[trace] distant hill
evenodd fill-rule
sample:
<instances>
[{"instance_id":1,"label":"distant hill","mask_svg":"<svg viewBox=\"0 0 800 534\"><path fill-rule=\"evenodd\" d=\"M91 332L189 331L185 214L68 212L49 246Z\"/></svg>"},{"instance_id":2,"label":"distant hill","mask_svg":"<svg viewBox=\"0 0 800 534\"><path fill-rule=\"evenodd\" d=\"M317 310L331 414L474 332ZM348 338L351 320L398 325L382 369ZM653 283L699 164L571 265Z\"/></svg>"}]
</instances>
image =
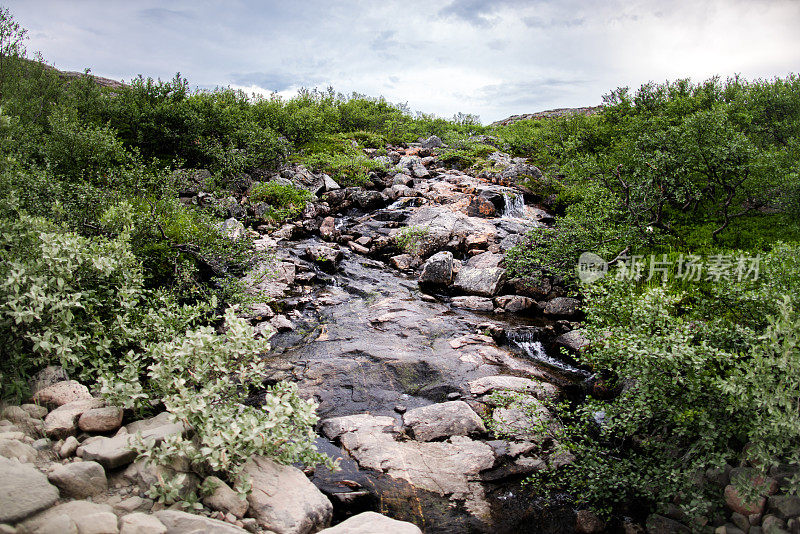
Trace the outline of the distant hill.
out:
<instances>
[{"instance_id":1,"label":"distant hill","mask_svg":"<svg viewBox=\"0 0 800 534\"><path fill-rule=\"evenodd\" d=\"M117 89L128 85L116 80L89 74L88 76L94 80L99 86L106 87L113 89ZM42 63L45 68L55 71L59 77L68 82L74 79L85 76L86 73L74 71L63 71L49 65Z\"/></svg>"},{"instance_id":2,"label":"distant hill","mask_svg":"<svg viewBox=\"0 0 800 534\"><path fill-rule=\"evenodd\" d=\"M527 114L513 115L505 119L491 123L491 126L505 126L522 120L537 119L548 119L577 114L586 115L591 115L600 111L603 106L593 106L595 107L563 108L550 110Z\"/></svg>"}]
</instances>

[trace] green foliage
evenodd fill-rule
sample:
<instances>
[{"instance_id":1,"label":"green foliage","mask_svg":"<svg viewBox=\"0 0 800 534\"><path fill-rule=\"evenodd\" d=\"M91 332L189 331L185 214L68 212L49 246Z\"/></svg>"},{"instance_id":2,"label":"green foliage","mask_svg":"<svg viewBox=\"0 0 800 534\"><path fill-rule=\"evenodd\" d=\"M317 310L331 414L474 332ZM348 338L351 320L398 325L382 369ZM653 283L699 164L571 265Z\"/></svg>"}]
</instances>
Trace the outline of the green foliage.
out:
<instances>
[{"instance_id":1,"label":"green foliage","mask_svg":"<svg viewBox=\"0 0 800 534\"><path fill-rule=\"evenodd\" d=\"M439 156L439 160L443 163L452 167L464 170L469 169L482 169L488 165L487 156L498 150L494 146L479 143L467 142L463 142L446 149L445 148Z\"/></svg>"},{"instance_id":2,"label":"green foliage","mask_svg":"<svg viewBox=\"0 0 800 534\"><path fill-rule=\"evenodd\" d=\"M362 150L351 140L342 134L337 134L326 137L318 142L306 145L303 149L303 154L297 158L298 162L302 163L317 172L322 172L329 175L342 186L350 186L363 185L367 182L369 173L378 170L385 170L381 164L365 156Z\"/></svg>"},{"instance_id":3,"label":"green foliage","mask_svg":"<svg viewBox=\"0 0 800 534\"><path fill-rule=\"evenodd\" d=\"M392 238L397 247L409 254L414 255L419 254L422 246L421 240L430 234L430 230L428 226L408 226L401 229Z\"/></svg>"},{"instance_id":4,"label":"green foliage","mask_svg":"<svg viewBox=\"0 0 800 534\"><path fill-rule=\"evenodd\" d=\"M283 184L273 181L268 182L261 182L251 188L249 195L251 201L258 202L264 202L270 205L270 210L266 216L276 222L281 222L287 219L295 218L301 214L307 202L312 199L313 195L308 191L304 189L295 187L290 184Z\"/></svg>"}]
</instances>

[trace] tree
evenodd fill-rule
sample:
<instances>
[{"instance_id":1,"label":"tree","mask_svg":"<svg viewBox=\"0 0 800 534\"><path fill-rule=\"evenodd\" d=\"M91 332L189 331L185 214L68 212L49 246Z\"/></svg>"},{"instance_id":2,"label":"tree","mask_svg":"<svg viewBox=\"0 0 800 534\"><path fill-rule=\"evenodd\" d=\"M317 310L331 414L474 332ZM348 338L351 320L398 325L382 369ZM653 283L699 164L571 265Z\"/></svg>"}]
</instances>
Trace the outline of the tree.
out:
<instances>
[{"instance_id":1,"label":"tree","mask_svg":"<svg viewBox=\"0 0 800 534\"><path fill-rule=\"evenodd\" d=\"M5 86L9 73L13 66L19 58L25 58L25 53L24 42L27 38L27 30L23 28L14 19L10 12L7 8L0 8L0 100L1 102L5 92Z\"/></svg>"}]
</instances>

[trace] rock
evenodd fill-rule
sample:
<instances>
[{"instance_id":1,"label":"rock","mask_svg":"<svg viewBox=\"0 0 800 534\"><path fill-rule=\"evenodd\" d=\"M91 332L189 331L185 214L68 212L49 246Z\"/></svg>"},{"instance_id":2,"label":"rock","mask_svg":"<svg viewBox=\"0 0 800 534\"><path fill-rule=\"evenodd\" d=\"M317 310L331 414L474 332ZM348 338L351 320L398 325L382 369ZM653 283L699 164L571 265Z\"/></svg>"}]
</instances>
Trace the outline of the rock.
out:
<instances>
[{"instance_id":1,"label":"rock","mask_svg":"<svg viewBox=\"0 0 800 534\"><path fill-rule=\"evenodd\" d=\"M558 388L550 383L535 381L527 378L499 375L501 376L490 376L479 378L468 383L469 391L474 395L484 395L498 390L524 393L531 395L540 400L549 400L558 396Z\"/></svg>"},{"instance_id":2,"label":"rock","mask_svg":"<svg viewBox=\"0 0 800 534\"><path fill-rule=\"evenodd\" d=\"M335 271L338 263L342 257L342 253L339 249L324 245L315 245L308 247L305 252L305 257L317 264L321 268L326 271L331 272Z\"/></svg>"},{"instance_id":3,"label":"rock","mask_svg":"<svg viewBox=\"0 0 800 534\"><path fill-rule=\"evenodd\" d=\"M500 266L504 259L503 255L490 252L484 252L474 256L469 259L466 264L467 267L478 268L495 268Z\"/></svg>"},{"instance_id":4,"label":"rock","mask_svg":"<svg viewBox=\"0 0 800 534\"><path fill-rule=\"evenodd\" d=\"M295 329L295 325L284 315L277 315L268 322L274 327L278 332L292 331Z\"/></svg>"},{"instance_id":5,"label":"rock","mask_svg":"<svg viewBox=\"0 0 800 534\"><path fill-rule=\"evenodd\" d=\"M327 174L322 174L323 182L324 187L326 191L330 191L337 190L341 188L339 184L335 181Z\"/></svg>"},{"instance_id":6,"label":"rock","mask_svg":"<svg viewBox=\"0 0 800 534\"><path fill-rule=\"evenodd\" d=\"M133 496L112 505L118 514L129 514L135 512L149 512L153 505L153 501L149 499L144 499L138 496Z\"/></svg>"},{"instance_id":7,"label":"rock","mask_svg":"<svg viewBox=\"0 0 800 534\"><path fill-rule=\"evenodd\" d=\"M455 297L451 299L451 303L454 307L482 312L490 312L494 310L494 305L492 299L484 297L472 296L463 296L459 297Z\"/></svg>"},{"instance_id":8,"label":"rock","mask_svg":"<svg viewBox=\"0 0 800 534\"><path fill-rule=\"evenodd\" d=\"M48 414L48 409L44 406L39 405L35 404L24 404L19 407L23 410L32 418L38 419L42 419Z\"/></svg>"},{"instance_id":9,"label":"rock","mask_svg":"<svg viewBox=\"0 0 800 534\"><path fill-rule=\"evenodd\" d=\"M743 502L738 492L732 484L725 487L724 493L725 501L728 508L743 515L759 514L764 512L766 501L766 497L760 497L753 502Z\"/></svg>"},{"instance_id":10,"label":"rock","mask_svg":"<svg viewBox=\"0 0 800 534\"><path fill-rule=\"evenodd\" d=\"M33 402L39 404L45 404L53 406L61 406L76 401L93 399L87 387L74 380L67 380L50 385L39 390L32 398Z\"/></svg>"},{"instance_id":11,"label":"rock","mask_svg":"<svg viewBox=\"0 0 800 534\"><path fill-rule=\"evenodd\" d=\"M82 430L88 432L109 432L118 429L121 425L123 417L123 410L118 407L111 406L107 407L92 409L85 412L81 415L78 421L78 427Z\"/></svg>"},{"instance_id":12,"label":"rock","mask_svg":"<svg viewBox=\"0 0 800 534\"><path fill-rule=\"evenodd\" d=\"M107 438L101 437L93 442L82 444L77 451L84 460L95 461L107 469L113 469L131 463L136 457L136 453L130 449L130 442L135 439L134 435L125 434ZM138 429L135 430L141 433L143 439L152 439L156 445L164 440L167 436L187 433L186 425L175 423L168 423L154 428Z\"/></svg>"},{"instance_id":13,"label":"rock","mask_svg":"<svg viewBox=\"0 0 800 534\"><path fill-rule=\"evenodd\" d=\"M589 510L579 510L576 514L576 522L575 527L577 532L583 534L597 534L603 531L605 527L605 523L595 514Z\"/></svg>"},{"instance_id":14,"label":"rock","mask_svg":"<svg viewBox=\"0 0 800 534\"><path fill-rule=\"evenodd\" d=\"M581 302L576 299L568 297L557 297L548 302L544 310L545 315L561 316L568 317L575 315Z\"/></svg>"},{"instance_id":15,"label":"rock","mask_svg":"<svg viewBox=\"0 0 800 534\"><path fill-rule=\"evenodd\" d=\"M495 206L488 200L479 196L471 198L472 199L467 207L467 215L471 217L493 218L497 215Z\"/></svg>"},{"instance_id":16,"label":"rock","mask_svg":"<svg viewBox=\"0 0 800 534\"><path fill-rule=\"evenodd\" d=\"M451 283L453 275L453 256L451 252L443 251L435 254L426 261L419 279L420 285L433 285L446 286Z\"/></svg>"},{"instance_id":17,"label":"rock","mask_svg":"<svg viewBox=\"0 0 800 534\"><path fill-rule=\"evenodd\" d=\"M78 418L84 413L89 410L103 407L106 403L101 399L88 398L90 399L72 401L62 405L49 413L44 420L44 428L46 435L52 439L61 439L76 433Z\"/></svg>"},{"instance_id":18,"label":"rock","mask_svg":"<svg viewBox=\"0 0 800 534\"><path fill-rule=\"evenodd\" d=\"M409 410L403 415L404 427L419 441L431 441L456 435L465 436L486 431L483 421L464 401L451 401Z\"/></svg>"},{"instance_id":19,"label":"rock","mask_svg":"<svg viewBox=\"0 0 800 534\"><path fill-rule=\"evenodd\" d=\"M399 255L393 256L389 259L392 265L399 270L407 270L411 268L413 264L415 259L412 255L408 254L401 254Z\"/></svg>"},{"instance_id":20,"label":"rock","mask_svg":"<svg viewBox=\"0 0 800 534\"><path fill-rule=\"evenodd\" d=\"M535 301L531 298L517 295L509 295L495 298L495 304L506 311L512 313L517 313L529 309L535 305Z\"/></svg>"},{"instance_id":21,"label":"rock","mask_svg":"<svg viewBox=\"0 0 800 534\"><path fill-rule=\"evenodd\" d=\"M786 524L783 520L773 515L768 515L764 517L761 523L761 528L764 534L788 534L788 532L785 528Z\"/></svg>"},{"instance_id":22,"label":"rock","mask_svg":"<svg viewBox=\"0 0 800 534\"><path fill-rule=\"evenodd\" d=\"M210 476L206 478L205 483L210 483L216 486L211 494L203 499L203 504L212 509L220 511L224 513L231 513L238 518L242 518L248 509L248 504L247 500L242 498L222 480L214 476Z\"/></svg>"},{"instance_id":23,"label":"rock","mask_svg":"<svg viewBox=\"0 0 800 534\"><path fill-rule=\"evenodd\" d=\"M657 514L653 514L648 517L646 522L647 534L691 534L691 529L679 522L669 518Z\"/></svg>"},{"instance_id":24,"label":"rock","mask_svg":"<svg viewBox=\"0 0 800 534\"><path fill-rule=\"evenodd\" d=\"M438 148L444 145L443 141L436 135L433 135L422 141L422 147L429 149Z\"/></svg>"},{"instance_id":25,"label":"rock","mask_svg":"<svg viewBox=\"0 0 800 534\"><path fill-rule=\"evenodd\" d=\"M250 507L249 514L256 519L261 527L282 534L304 534L314 532L329 525L332 517L332 504L308 479L299 469L291 466L280 465L270 459L256 456L250 459L245 466L243 472L250 476L253 489L248 498Z\"/></svg>"},{"instance_id":26,"label":"rock","mask_svg":"<svg viewBox=\"0 0 800 534\"><path fill-rule=\"evenodd\" d=\"M181 459L174 460L168 465L153 464L145 458L135 462L125 469L122 474L125 480L137 486L143 492L148 490L160 481L172 479L180 475L183 479L178 490L179 497L183 498L197 490L201 482L198 476L192 472L188 461Z\"/></svg>"},{"instance_id":27,"label":"rock","mask_svg":"<svg viewBox=\"0 0 800 534\"><path fill-rule=\"evenodd\" d=\"M48 475L48 480L59 488L63 496L81 499L105 492L108 487L105 471L101 465L92 461L84 461L65 464L57 467Z\"/></svg>"},{"instance_id":28,"label":"rock","mask_svg":"<svg viewBox=\"0 0 800 534\"><path fill-rule=\"evenodd\" d=\"M320 534L412 534L422 534L422 531L414 524L407 522L396 520L375 512L368 511L356 515L333 527L320 531Z\"/></svg>"},{"instance_id":29,"label":"rock","mask_svg":"<svg viewBox=\"0 0 800 534\"><path fill-rule=\"evenodd\" d=\"M492 297L499 291L505 279L505 269L499 268L475 268L466 266L460 270L456 277L453 285L457 289L469 294Z\"/></svg>"},{"instance_id":30,"label":"rock","mask_svg":"<svg viewBox=\"0 0 800 534\"><path fill-rule=\"evenodd\" d=\"M36 461L37 455L37 451L31 446L18 440L10 439L0 439L0 456L10 459L16 459L23 463L32 463Z\"/></svg>"},{"instance_id":31,"label":"rock","mask_svg":"<svg viewBox=\"0 0 800 534\"><path fill-rule=\"evenodd\" d=\"M234 241L238 241L247 236L247 232L243 224L234 217L230 217L220 224L220 230L225 236Z\"/></svg>"},{"instance_id":32,"label":"rock","mask_svg":"<svg viewBox=\"0 0 800 534\"><path fill-rule=\"evenodd\" d=\"M750 523L748 517L738 513L734 512L731 516L731 520L735 526L744 532L748 532L750 528Z\"/></svg>"},{"instance_id":33,"label":"rock","mask_svg":"<svg viewBox=\"0 0 800 534\"><path fill-rule=\"evenodd\" d=\"M502 436L508 436L520 441L540 442L547 436L542 436L539 428L542 423L552 426L557 424L546 407L542 405L540 401L531 396L527 396L522 398L516 399L507 406L495 409L492 414L495 432Z\"/></svg>"},{"instance_id":34,"label":"rock","mask_svg":"<svg viewBox=\"0 0 800 534\"><path fill-rule=\"evenodd\" d=\"M70 457L75 454L77 449L80 444L77 439L73 436L68 436L64 441L58 451L59 458L65 459Z\"/></svg>"},{"instance_id":35,"label":"rock","mask_svg":"<svg viewBox=\"0 0 800 534\"><path fill-rule=\"evenodd\" d=\"M169 531L161 521L155 517L141 512L137 512L123 516L119 521L119 534L165 534Z\"/></svg>"},{"instance_id":36,"label":"rock","mask_svg":"<svg viewBox=\"0 0 800 534\"><path fill-rule=\"evenodd\" d=\"M372 211L384 206L384 200L380 193L376 191L366 190L357 190L352 194L354 202L365 211Z\"/></svg>"},{"instance_id":37,"label":"rock","mask_svg":"<svg viewBox=\"0 0 800 534\"><path fill-rule=\"evenodd\" d=\"M590 343L588 341L580 330L572 330L561 335L553 342L557 345L563 347L575 352L579 352Z\"/></svg>"},{"instance_id":38,"label":"rock","mask_svg":"<svg viewBox=\"0 0 800 534\"><path fill-rule=\"evenodd\" d=\"M48 366L35 374L33 378L29 381L29 387L34 397L35 397L37 393L46 388L60 382L68 381L69 378L65 370L60 366Z\"/></svg>"},{"instance_id":39,"label":"rock","mask_svg":"<svg viewBox=\"0 0 800 534\"><path fill-rule=\"evenodd\" d=\"M174 510L162 510L153 514L167 529L167 534L199 534L210 533L231 534L242 534L248 531L226 522L213 519L207 517Z\"/></svg>"},{"instance_id":40,"label":"rock","mask_svg":"<svg viewBox=\"0 0 800 534\"><path fill-rule=\"evenodd\" d=\"M787 518L800 516L800 497L793 495L775 495L769 497L768 501L769 509L778 512L781 518Z\"/></svg>"},{"instance_id":41,"label":"rock","mask_svg":"<svg viewBox=\"0 0 800 534\"><path fill-rule=\"evenodd\" d=\"M164 411L153 417L132 422L125 427L128 434L135 434L139 432L143 432L174 423L170 412Z\"/></svg>"},{"instance_id":42,"label":"rock","mask_svg":"<svg viewBox=\"0 0 800 534\"><path fill-rule=\"evenodd\" d=\"M59 492L57 488L49 483L46 476L32 466L21 464L14 460L0 458L0 507L0 523L13 523L26 518L37 512L53 505L59 497Z\"/></svg>"},{"instance_id":43,"label":"rock","mask_svg":"<svg viewBox=\"0 0 800 534\"><path fill-rule=\"evenodd\" d=\"M323 219L319 229L321 237L328 241L332 241L336 239L338 232L336 229L336 223L334 218L329 216Z\"/></svg>"},{"instance_id":44,"label":"rock","mask_svg":"<svg viewBox=\"0 0 800 534\"><path fill-rule=\"evenodd\" d=\"M31 418L30 414L20 406L12 406L14 405L5 407L2 411L1 417L13 423L24 425L28 423Z\"/></svg>"}]
</instances>

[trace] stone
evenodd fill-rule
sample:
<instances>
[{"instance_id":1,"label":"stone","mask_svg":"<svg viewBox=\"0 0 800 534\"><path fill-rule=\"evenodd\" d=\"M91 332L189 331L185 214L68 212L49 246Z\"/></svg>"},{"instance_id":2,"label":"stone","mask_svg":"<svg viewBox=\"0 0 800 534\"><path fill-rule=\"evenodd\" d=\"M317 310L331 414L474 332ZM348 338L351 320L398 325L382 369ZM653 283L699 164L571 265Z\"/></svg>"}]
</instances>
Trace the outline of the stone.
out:
<instances>
[{"instance_id":1,"label":"stone","mask_svg":"<svg viewBox=\"0 0 800 534\"><path fill-rule=\"evenodd\" d=\"M177 492L182 499L199 488L200 479L191 469L189 463L184 459L173 460L169 465L154 464L144 458L135 462L128 466L122 473L125 480L137 486L143 492L148 490L160 481L174 478L179 475L184 478Z\"/></svg>"},{"instance_id":2,"label":"stone","mask_svg":"<svg viewBox=\"0 0 800 534\"><path fill-rule=\"evenodd\" d=\"M753 502L744 502L736 489L733 485L727 485L724 491L724 496L726 504L730 510L737 512L743 515L759 514L763 512L766 504L766 498L762 496L758 498Z\"/></svg>"},{"instance_id":3,"label":"stone","mask_svg":"<svg viewBox=\"0 0 800 534\"><path fill-rule=\"evenodd\" d=\"M87 387L74 380L68 380L55 383L43 388L33 395L32 399L34 403L55 406L61 406L76 401L93 399Z\"/></svg>"},{"instance_id":4,"label":"stone","mask_svg":"<svg viewBox=\"0 0 800 534\"><path fill-rule=\"evenodd\" d=\"M330 191L337 190L341 188L339 184L328 175L326 174L322 174L323 182L324 187L326 191Z\"/></svg>"},{"instance_id":5,"label":"stone","mask_svg":"<svg viewBox=\"0 0 800 534\"><path fill-rule=\"evenodd\" d=\"M333 527L320 531L321 534L422 534L422 531L417 526L412 523L396 520L375 512L368 511L356 515Z\"/></svg>"},{"instance_id":6,"label":"stone","mask_svg":"<svg viewBox=\"0 0 800 534\"><path fill-rule=\"evenodd\" d=\"M320 236L324 239L328 241L334 241L338 234L338 232L336 229L336 220L332 217L329 216L324 218L319 228Z\"/></svg>"},{"instance_id":7,"label":"stone","mask_svg":"<svg viewBox=\"0 0 800 534\"><path fill-rule=\"evenodd\" d=\"M484 252L471 257L467 262L465 266L475 268L496 268L500 266L504 258L502 254L497 254L490 252Z\"/></svg>"},{"instance_id":8,"label":"stone","mask_svg":"<svg viewBox=\"0 0 800 534\"><path fill-rule=\"evenodd\" d=\"M167 527L156 517L139 512L124 515L119 521L119 534L166 534L168 531Z\"/></svg>"},{"instance_id":9,"label":"stone","mask_svg":"<svg viewBox=\"0 0 800 534\"><path fill-rule=\"evenodd\" d=\"M202 534L206 533L235 534L242 534L248 531L226 522L202 516L175 510L163 510L154 513L153 516L159 520L166 528L167 534Z\"/></svg>"},{"instance_id":10,"label":"stone","mask_svg":"<svg viewBox=\"0 0 800 534\"><path fill-rule=\"evenodd\" d=\"M453 275L453 256L451 252L443 251L435 254L429 258L424 265L418 281L422 285L431 285L446 286L451 283Z\"/></svg>"},{"instance_id":11,"label":"stone","mask_svg":"<svg viewBox=\"0 0 800 534\"><path fill-rule=\"evenodd\" d=\"M399 270L407 270L411 268L413 264L415 259L413 255L407 254L401 254L399 255L393 256L389 259L392 265Z\"/></svg>"},{"instance_id":12,"label":"stone","mask_svg":"<svg viewBox=\"0 0 800 534\"><path fill-rule=\"evenodd\" d=\"M590 343L588 341L580 330L572 330L561 335L553 342L559 346L564 347L574 352L579 352Z\"/></svg>"},{"instance_id":13,"label":"stone","mask_svg":"<svg viewBox=\"0 0 800 534\"><path fill-rule=\"evenodd\" d=\"M490 298L475 296L462 296L460 297L454 297L451 299L451 303L454 307L482 312L490 312L494 310L494 303Z\"/></svg>"},{"instance_id":14,"label":"stone","mask_svg":"<svg viewBox=\"0 0 800 534\"><path fill-rule=\"evenodd\" d=\"M442 147L444 144L442 140L436 135L433 135L423 140L421 144L423 148L431 149L436 148Z\"/></svg>"},{"instance_id":15,"label":"stone","mask_svg":"<svg viewBox=\"0 0 800 534\"><path fill-rule=\"evenodd\" d=\"M646 521L647 534L690 534L692 529L675 520L656 514L651 514Z\"/></svg>"},{"instance_id":16,"label":"stone","mask_svg":"<svg viewBox=\"0 0 800 534\"><path fill-rule=\"evenodd\" d=\"M220 230L226 237L234 241L238 241L247 236L247 232L244 226L240 221L233 217L231 217L220 223Z\"/></svg>"},{"instance_id":17,"label":"stone","mask_svg":"<svg viewBox=\"0 0 800 534\"><path fill-rule=\"evenodd\" d=\"M449 401L410 410L403 415L404 426L417 441L431 441L456 435L461 436L466 436L477 433L484 433L486 430L482 420L464 401Z\"/></svg>"},{"instance_id":18,"label":"stone","mask_svg":"<svg viewBox=\"0 0 800 534\"><path fill-rule=\"evenodd\" d=\"M138 496L133 496L112 505L117 513L129 514L135 512L149 512L153 505L153 501L149 499L145 499Z\"/></svg>"},{"instance_id":19,"label":"stone","mask_svg":"<svg viewBox=\"0 0 800 534\"><path fill-rule=\"evenodd\" d=\"M512 313L516 313L530 309L535 305L535 301L528 297L516 295L509 295L495 298L495 304L506 311Z\"/></svg>"},{"instance_id":20,"label":"stone","mask_svg":"<svg viewBox=\"0 0 800 534\"><path fill-rule=\"evenodd\" d=\"M738 528L744 532L747 532L750 528L750 522L748 517L736 512L731 515L731 520L734 525Z\"/></svg>"},{"instance_id":21,"label":"stone","mask_svg":"<svg viewBox=\"0 0 800 534\"><path fill-rule=\"evenodd\" d=\"M339 249L324 245L314 245L307 248L304 255L308 259L312 261L325 271L332 272L336 270L336 266L342 257L342 253Z\"/></svg>"},{"instance_id":22,"label":"stone","mask_svg":"<svg viewBox=\"0 0 800 534\"><path fill-rule=\"evenodd\" d=\"M245 466L243 472L249 475L252 485L252 492L248 495L249 515L256 519L261 527L282 534L305 534L314 532L330 524L333 508L331 502L308 479L300 470L292 466L281 465L267 458L257 456L250 459Z\"/></svg>"},{"instance_id":23,"label":"stone","mask_svg":"<svg viewBox=\"0 0 800 534\"><path fill-rule=\"evenodd\" d=\"M785 530L786 524L783 520L776 516L772 515L766 515L763 519L761 523L761 528L764 534L781 534L788 533L786 529Z\"/></svg>"},{"instance_id":24,"label":"stone","mask_svg":"<svg viewBox=\"0 0 800 534\"><path fill-rule=\"evenodd\" d=\"M16 459L23 463L32 463L36 461L37 455L37 451L32 446L15 439L0 439L0 456L10 459Z\"/></svg>"},{"instance_id":25,"label":"stone","mask_svg":"<svg viewBox=\"0 0 800 534\"><path fill-rule=\"evenodd\" d=\"M28 423L31 418L30 414L20 406L16 406L12 405L4 408L0 416L9 421L20 425L24 425Z\"/></svg>"},{"instance_id":26,"label":"stone","mask_svg":"<svg viewBox=\"0 0 800 534\"><path fill-rule=\"evenodd\" d=\"M45 406L34 404L24 404L19 407L27 413L32 418L38 419L42 419L48 414L48 410Z\"/></svg>"},{"instance_id":27,"label":"stone","mask_svg":"<svg viewBox=\"0 0 800 534\"><path fill-rule=\"evenodd\" d=\"M248 504L247 500L242 498L222 480L214 476L208 476L203 484L211 484L216 486L211 495L203 498L203 502L208 508L226 513L230 513L238 518L242 518L248 509Z\"/></svg>"},{"instance_id":28,"label":"stone","mask_svg":"<svg viewBox=\"0 0 800 534\"><path fill-rule=\"evenodd\" d=\"M113 406L92 409L83 413L78 420L78 427L85 432L110 432L118 429L121 425L123 418L123 412L121 408Z\"/></svg>"},{"instance_id":29,"label":"stone","mask_svg":"<svg viewBox=\"0 0 800 534\"><path fill-rule=\"evenodd\" d=\"M605 527L605 523L595 514L589 510L579 510L576 514L576 519L575 528L578 533L585 534L597 534L603 531Z\"/></svg>"},{"instance_id":30,"label":"stone","mask_svg":"<svg viewBox=\"0 0 800 534\"><path fill-rule=\"evenodd\" d=\"M28 384L32 394L35 396L38 392L48 387L61 382L68 381L69 377L65 370L60 366L48 366L35 374L33 378L31 378Z\"/></svg>"},{"instance_id":31,"label":"stone","mask_svg":"<svg viewBox=\"0 0 800 534\"><path fill-rule=\"evenodd\" d=\"M68 458L75 454L76 451L80 444L75 436L68 436L58 450L58 456L63 459Z\"/></svg>"},{"instance_id":32,"label":"stone","mask_svg":"<svg viewBox=\"0 0 800 534\"><path fill-rule=\"evenodd\" d=\"M468 206L466 212L468 216L473 217L492 218L497 216L496 208L493 203L486 199L479 196L473 197Z\"/></svg>"},{"instance_id":33,"label":"stone","mask_svg":"<svg viewBox=\"0 0 800 534\"><path fill-rule=\"evenodd\" d=\"M60 496L57 488L48 482L47 477L32 466L22 464L17 461L4 458L0 458L0 519L0 523L13 523L24 519L39 511L52 506Z\"/></svg>"},{"instance_id":34,"label":"stone","mask_svg":"<svg viewBox=\"0 0 800 534\"><path fill-rule=\"evenodd\" d=\"M366 211L371 211L380 208L384 206L384 200L380 193L376 191L366 190L358 190L353 193L353 199L357 205Z\"/></svg>"},{"instance_id":35,"label":"stone","mask_svg":"<svg viewBox=\"0 0 800 534\"><path fill-rule=\"evenodd\" d=\"M507 406L495 409L492 414L495 432L502 436L508 436L521 441L541 442L543 438L538 427L543 423L550 425L557 425L546 407L538 400L531 396L527 396L515 400Z\"/></svg>"},{"instance_id":36,"label":"stone","mask_svg":"<svg viewBox=\"0 0 800 534\"><path fill-rule=\"evenodd\" d=\"M580 304L580 301L576 299L568 297L556 297L548 302L544 310L544 314L547 315L569 317L574 316L576 313Z\"/></svg>"},{"instance_id":37,"label":"stone","mask_svg":"<svg viewBox=\"0 0 800 534\"><path fill-rule=\"evenodd\" d=\"M295 325L284 315L277 315L268 322L273 327L279 332L293 331L295 329Z\"/></svg>"},{"instance_id":38,"label":"stone","mask_svg":"<svg viewBox=\"0 0 800 534\"><path fill-rule=\"evenodd\" d=\"M785 519L787 518L800 516L800 497L793 495L774 495L769 497L768 502L768 508L773 511L777 511L780 517Z\"/></svg>"},{"instance_id":39,"label":"stone","mask_svg":"<svg viewBox=\"0 0 800 534\"><path fill-rule=\"evenodd\" d=\"M559 391L557 387L549 383L537 381L526 378L511 376L500 375L496 376L489 376L470 381L468 385L470 393L474 395L485 395L499 390L516 392L529 394L540 400L548 400L553 399L558 396Z\"/></svg>"},{"instance_id":40,"label":"stone","mask_svg":"<svg viewBox=\"0 0 800 534\"><path fill-rule=\"evenodd\" d=\"M64 404L49 413L44 420L44 428L46 435L52 439L61 439L75 434L79 417L85 412L92 409L103 407L106 403L101 399L88 398L90 399L77 400Z\"/></svg>"},{"instance_id":41,"label":"stone","mask_svg":"<svg viewBox=\"0 0 800 534\"><path fill-rule=\"evenodd\" d=\"M136 458L136 453L130 449L130 443L135 437L131 434L125 434L107 438L102 437L91 442L82 444L77 451L84 460L95 461L107 469L112 469L129 464ZM167 436L186 433L188 429L181 423L168 423L152 428L146 428L136 427L136 433L141 432L142 438L154 440L155 445L162 442Z\"/></svg>"},{"instance_id":42,"label":"stone","mask_svg":"<svg viewBox=\"0 0 800 534\"><path fill-rule=\"evenodd\" d=\"M499 268L476 268L465 266L457 274L453 285L455 289L462 291L466 293L488 297L493 297L500 289L505 279L505 269Z\"/></svg>"},{"instance_id":43,"label":"stone","mask_svg":"<svg viewBox=\"0 0 800 534\"><path fill-rule=\"evenodd\" d=\"M85 461L65 464L57 467L48 475L48 480L59 488L63 496L81 499L105 492L108 487L105 471L100 464L92 461Z\"/></svg>"}]
</instances>

